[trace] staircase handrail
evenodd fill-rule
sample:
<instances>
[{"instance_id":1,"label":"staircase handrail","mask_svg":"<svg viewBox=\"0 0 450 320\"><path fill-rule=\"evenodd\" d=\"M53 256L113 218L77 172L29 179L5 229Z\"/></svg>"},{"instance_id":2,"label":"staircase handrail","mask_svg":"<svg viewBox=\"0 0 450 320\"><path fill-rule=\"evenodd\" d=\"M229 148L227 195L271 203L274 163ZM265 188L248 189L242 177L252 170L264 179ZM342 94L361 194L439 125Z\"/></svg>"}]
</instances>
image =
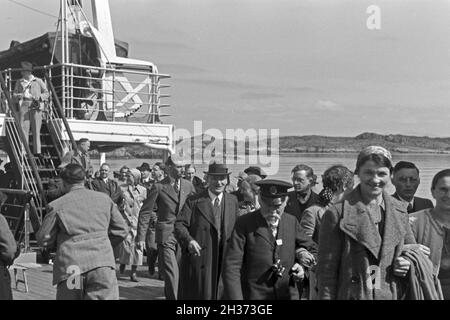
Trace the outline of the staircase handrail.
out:
<instances>
[{"instance_id":1,"label":"staircase handrail","mask_svg":"<svg viewBox=\"0 0 450 320\"><path fill-rule=\"evenodd\" d=\"M49 87L53 97L56 102L58 113L60 118L61 118L72 145L72 147L75 153L77 152L78 147L65 115L63 108L60 101L53 84L48 74L49 73L45 73L45 78Z\"/></svg>"},{"instance_id":2,"label":"staircase handrail","mask_svg":"<svg viewBox=\"0 0 450 320\"><path fill-rule=\"evenodd\" d=\"M32 169L35 180L43 205L46 206L47 204L43 186L35 160L28 145L27 140L23 131L22 128L18 128L17 132L18 132L20 139L22 144L25 149L26 155L28 159ZM13 101L9 92L7 88L5 80L2 74L0 72L0 82L1 88L7 100L9 107L10 105L9 111L10 110L16 124L19 124L19 117L14 107Z\"/></svg>"}]
</instances>

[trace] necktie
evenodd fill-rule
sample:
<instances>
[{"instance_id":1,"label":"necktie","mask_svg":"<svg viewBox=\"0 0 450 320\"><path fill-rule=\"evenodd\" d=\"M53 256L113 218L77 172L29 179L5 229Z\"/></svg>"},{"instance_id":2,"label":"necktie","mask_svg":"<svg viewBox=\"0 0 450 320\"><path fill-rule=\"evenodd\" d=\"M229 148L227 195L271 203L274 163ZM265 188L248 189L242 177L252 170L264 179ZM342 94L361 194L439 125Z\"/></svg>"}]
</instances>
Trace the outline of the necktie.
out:
<instances>
[{"instance_id":1,"label":"necktie","mask_svg":"<svg viewBox=\"0 0 450 320\"><path fill-rule=\"evenodd\" d=\"M413 211L413 207L411 203L409 203L407 207L407 211L408 213L412 213Z\"/></svg>"},{"instance_id":2,"label":"necktie","mask_svg":"<svg viewBox=\"0 0 450 320\"><path fill-rule=\"evenodd\" d=\"M215 208L219 208L220 206L220 201L219 197L216 197L214 202L214 206Z\"/></svg>"},{"instance_id":3,"label":"necktie","mask_svg":"<svg viewBox=\"0 0 450 320\"><path fill-rule=\"evenodd\" d=\"M277 235L277 226L273 224L270 224L270 228L273 236L275 239Z\"/></svg>"},{"instance_id":4,"label":"necktie","mask_svg":"<svg viewBox=\"0 0 450 320\"><path fill-rule=\"evenodd\" d=\"M178 183L179 185L179 180L177 180L179 179L175 180L174 185L173 184L174 189L178 196L179 191L179 187Z\"/></svg>"},{"instance_id":5,"label":"necktie","mask_svg":"<svg viewBox=\"0 0 450 320\"><path fill-rule=\"evenodd\" d=\"M218 232L219 238L219 242L221 238L221 213L220 200L218 196L217 195L214 201L214 214L215 222Z\"/></svg>"},{"instance_id":6,"label":"necktie","mask_svg":"<svg viewBox=\"0 0 450 320\"><path fill-rule=\"evenodd\" d=\"M86 164L86 155L84 154L81 155L82 165L85 170L87 169Z\"/></svg>"}]
</instances>

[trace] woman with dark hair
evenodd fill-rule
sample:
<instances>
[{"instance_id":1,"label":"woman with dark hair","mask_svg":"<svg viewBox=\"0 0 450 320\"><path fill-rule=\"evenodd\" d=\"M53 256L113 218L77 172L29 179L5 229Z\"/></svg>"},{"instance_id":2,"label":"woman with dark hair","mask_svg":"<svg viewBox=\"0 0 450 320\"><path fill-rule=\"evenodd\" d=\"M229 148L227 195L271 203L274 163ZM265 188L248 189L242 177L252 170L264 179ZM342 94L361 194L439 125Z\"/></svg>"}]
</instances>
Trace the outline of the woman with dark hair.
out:
<instances>
[{"instance_id":1,"label":"woman with dark hair","mask_svg":"<svg viewBox=\"0 0 450 320\"><path fill-rule=\"evenodd\" d=\"M330 206L343 200L344 196L353 190L354 182L354 174L347 167L340 165L336 165L327 169L322 176L323 189L319 194L317 204L315 204L304 211L300 225L307 235L313 239L317 244L319 239L320 222L324 213Z\"/></svg>"},{"instance_id":2,"label":"woman with dark hair","mask_svg":"<svg viewBox=\"0 0 450 320\"><path fill-rule=\"evenodd\" d=\"M417 243L421 244L424 250L428 250L431 262L432 260L434 274L437 275L442 287L442 292L445 300L450 300L450 169L446 169L437 173L433 178L431 188L432 195L436 202L435 208L425 209L414 213L410 215L410 219L411 227Z\"/></svg>"},{"instance_id":3,"label":"woman with dark hair","mask_svg":"<svg viewBox=\"0 0 450 320\"><path fill-rule=\"evenodd\" d=\"M318 299L359 300L394 300L399 299L401 295L400 290L402 278L406 276L411 266L410 262L401 256L404 245L415 243L414 237L408 222L408 217L405 206L386 192L385 187L389 184L392 171L392 158L390 152L382 147L372 146L362 150L358 157L355 172L358 176L360 181L359 185L339 203L332 205L325 213L322 219L319 237L319 252L317 269Z\"/></svg>"}]
</instances>

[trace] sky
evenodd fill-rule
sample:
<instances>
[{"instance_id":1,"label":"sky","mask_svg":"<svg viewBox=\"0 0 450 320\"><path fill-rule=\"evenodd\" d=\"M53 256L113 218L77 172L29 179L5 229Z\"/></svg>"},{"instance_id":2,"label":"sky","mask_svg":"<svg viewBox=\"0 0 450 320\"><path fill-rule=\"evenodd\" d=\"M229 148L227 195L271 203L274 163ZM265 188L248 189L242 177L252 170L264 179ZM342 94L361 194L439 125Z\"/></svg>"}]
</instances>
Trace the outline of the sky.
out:
<instances>
[{"instance_id":1,"label":"sky","mask_svg":"<svg viewBox=\"0 0 450 320\"><path fill-rule=\"evenodd\" d=\"M115 37L129 43L129 57L155 62L161 73L171 74L168 104L173 106L166 111L173 116L163 119L168 123L192 131L194 121L202 120L204 129L215 128L220 130L241 128L280 129L280 135L307 135L354 136L363 132L437 136L449 137L450 105L450 0L312 0L110 0ZM11 40L25 41L49 31L55 31L57 19L20 6L17 2L56 16L59 11L59 0L0 0L0 50L7 49ZM368 30L366 23L369 15L366 11L371 4L380 7L380 30Z\"/></svg>"}]
</instances>

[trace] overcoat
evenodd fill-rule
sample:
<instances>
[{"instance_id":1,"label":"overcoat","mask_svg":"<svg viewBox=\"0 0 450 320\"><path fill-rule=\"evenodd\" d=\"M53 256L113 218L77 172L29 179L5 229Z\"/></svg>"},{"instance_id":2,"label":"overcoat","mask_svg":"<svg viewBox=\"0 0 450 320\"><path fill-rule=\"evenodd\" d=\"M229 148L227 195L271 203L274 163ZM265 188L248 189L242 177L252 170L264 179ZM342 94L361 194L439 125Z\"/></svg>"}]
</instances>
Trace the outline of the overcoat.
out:
<instances>
[{"instance_id":1,"label":"overcoat","mask_svg":"<svg viewBox=\"0 0 450 320\"><path fill-rule=\"evenodd\" d=\"M182 248L182 255L180 271L180 276L179 299L214 300L222 298L223 292L221 282L221 274L223 257L235 223L237 215L238 205L237 198L230 194L224 192L222 201L224 205L222 210L223 220L221 231L222 236L219 241L219 231L215 223L213 208L207 189L201 193L193 196L187 200L175 224L175 235ZM188 250L188 245L191 240L196 240L202 249L200 256L191 255Z\"/></svg>"},{"instance_id":2,"label":"overcoat","mask_svg":"<svg viewBox=\"0 0 450 320\"><path fill-rule=\"evenodd\" d=\"M325 213L322 220L319 238L319 256L317 268L318 290L318 299L359 300L395 300L403 296L401 292L403 279L393 275L393 261L401 254L405 244L416 244L415 240L408 221L408 217L405 205L386 193L383 193L385 208L384 231L382 237L370 215L367 208L362 201L359 185L345 198L343 202L332 206Z\"/></svg>"},{"instance_id":3,"label":"overcoat","mask_svg":"<svg viewBox=\"0 0 450 320\"><path fill-rule=\"evenodd\" d=\"M236 300L270 300L277 299L284 300L299 299L298 291L289 273L296 261L296 249L305 248L313 254L317 254L317 248L314 242L306 236L300 228L299 222L294 216L284 213L279 222L277 238L274 237L266 221L263 217L259 209L238 218L225 255L223 277L226 298ZM281 265L286 268L281 278L276 281L273 273L272 268L277 259L280 259Z\"/></svg>"},{"instance_id":4,"label":"overcoat","mask_svg":"<svg viewBox=\"0 0 450 320\"><path fill-rule=\"evenodd\" d=\"M12 264L16 254L17 247L16 242L12 233L9 228L7 221L4 216L0 214L0 300L12 300L11 282L10 277L9 271L7 267Z\"/></svg>"}]
</instances>

